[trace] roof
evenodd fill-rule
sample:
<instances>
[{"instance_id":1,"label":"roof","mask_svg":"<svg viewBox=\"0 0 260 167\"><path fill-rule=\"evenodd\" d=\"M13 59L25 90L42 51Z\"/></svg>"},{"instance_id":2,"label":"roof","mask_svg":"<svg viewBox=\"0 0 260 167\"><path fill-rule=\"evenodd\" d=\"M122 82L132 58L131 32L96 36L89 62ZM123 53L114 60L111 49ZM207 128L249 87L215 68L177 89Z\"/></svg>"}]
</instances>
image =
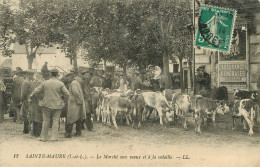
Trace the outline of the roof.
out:
<instances>
[{"instance_id":1,"label":"roof","mask_svg":"<svg viewBox=\"0 0 260 167\"><path fill-rule=\"evenodd\" d=\"M6 67L11 68L12 66L12 59L7 59L5 60L4 60L2 64L1 63L0 67Z\"/></svg>"},{"instance_id":2,"label":"roof","mask_svg":"<svg viewBox=\"0 0 260 167\"><path fill-rule=\"evenodd\" d=\"M39 47L38 51L37 49L37 54L56 54L58 48L56 47L58 46L53 46L55 47ZM26 50L24 45L20 45L19 43L15 43L13 47L14 51L14 54L26 54Z\"/></svg>"}]
</instances>

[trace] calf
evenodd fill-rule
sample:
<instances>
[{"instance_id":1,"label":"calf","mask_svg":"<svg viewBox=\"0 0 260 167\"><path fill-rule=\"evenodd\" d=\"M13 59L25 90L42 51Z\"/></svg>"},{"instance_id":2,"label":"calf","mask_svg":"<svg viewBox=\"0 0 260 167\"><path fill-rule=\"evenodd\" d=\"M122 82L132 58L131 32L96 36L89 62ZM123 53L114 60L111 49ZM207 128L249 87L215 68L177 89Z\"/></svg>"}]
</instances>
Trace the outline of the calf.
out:
<instances>
[{"instance_id":1,"label":"calf","mask_svg":"<svg viewBox=\"0 0 260 167\"><path fill-rule=\"evenodd\" d=\"M258 95L259 94L255 91L248 91L244 90L234 89L234 99L238 100L247 99L256 99Z\"/></svg>"},{"instance_id":2,"label":"calf","mask_svg":"<svg viewBox=\"0 0 260 167\"><path fill-rule=\"evenodd\" d=\"M187 119L188 113L192 111L191 108L191 99L189 95L187 94L176 93L173 97L172 104L174 105L175 111L175 115L178 117L182 118L183 127L187 130L186 117Z\"/></svg>"},{"instance_id":3,"label":"calf","mask_svg":"<svg viewBox=\"0 0 260 167\"><path fill-rule=\"evenodd\" d=\"M140 91L137 91L137 94L133 97L131 101L133 114L133 121L132 125L133 129L135 127L135 123L138 122L138 127L140 130L141 126L143 112L145 105L145 101L143 96Z\"/></svg>"},{"instance_id":4,"label":"calf","mask_svg":"<svg viewBox=\"0 0 260 167\"><path fill-rule=\"evenodd\" d=\"M213 126L216 127L215 121L215 117L217 113L218 114L224 115L227 111L227 107L228 108L225 104L225 107L217 101L214 101L213 99L205 97L196 97L195 102L195 111L194 115L195 119L195 132L200 133L201 133L200 126L203 120L205 125L209 115L211 117L213 123Z\"/></svg>"},{"instance_id":5,"label":"calf","mask_svg":"<svg viewBox=\"0 0 260 167\"><path fill-rule=\"evenodd\" d=\"M107 123L110 125L111 125L110 121L109 123L108 122L110 119L108 121L108 116L111 115L109 106L110 100L110 98L114 96L119 97L120 95L120 93L116 92L102 92L104 93L104 97L102 101L101 114L102 119L102 123L105 124Z\"/></svg>"},{"instance_id":6,"label":"calf","mask_svg":"<svg viewBox=\"0 0 260 167\"><path fill-rule=\"evenodd\" d=\"M100 116L102 120L104 119L103 114L104 114L103 110L105 101L105 96L109 94L110 93L110 89L106 89L102 91L101 90L99 97L96 110L97 122L101 121L100 120Z\"/></svg>"},{"instance_id":7,"label":"calf","mask_svg":"<svg viewBox=\"0 0 260 167\"><path fill-rule=\"evenodd\" d=\"M213 89L209 90L211 91L207 90L202 90L198 92L199 94L200 95L204 97L206 97L213 98L211 99L222 101L220 100L227 101L228 101L228 91L227 87L223 86Z\"/></svg>"},{"instance_id":8,"label":"calf","mask_svg":"<svg viewBox=\"0 0 260 167\"><path fill-rule=\"evenodd\" d=\"M165 97L162 93L154 92L144 92L142 93L145 103L145 105L154 109L156 109L160 118L160 124L163 125L163 119L165 123L167 121L165 116L166 114L167 109L170 109L171 107Z\"/></svg>"},{"instance_id":9,"label":"calf","mask_svg":"<svg viewBox=\"0 0 260 167\"><path fill-rule=\"evenodd\" d=\"M228 101L228 91L227 87L223 86L216 88L211 90L210 97L211 98L215 100L221 100Z\"/></svg>"},{"instance_id":10,"label":"calf","mask_svg":"<svg viewBox=\"0 0 260 167\"><path fill-rule=\"evenodd\" d=\"M248 124L250 129L248 135L253 135L253 131L254 119L256 114L256 110L254 104L254 102L250 99L243 99L241 100L236 100L234 101L233 114L232 119L233 117L233 126L232 130L234 130L235 129L236 117L241 117L245 119L243 119L244 131L246 128L245 120Z\"/></svg>"},{"instance_id":11,"label":"calf","mask_svg":"<svg viewBox=\"0 0 260 167\"><path fill-rule=\"evenodd\" d=\"M131 107L131 103L130 99L126 96L116 96L110 95L110 97L107 97L108 101L107 100L106 115L107 121L109 125L111 125L110 120L111 117L113 122L113 123L116 129L118 129L116 119L116 115L117 117L118 112L121 112L121 121L124 116L126 119L127 125L129 125L129 121L131 121L130 113Z\"/></svg>"}]
</instances>

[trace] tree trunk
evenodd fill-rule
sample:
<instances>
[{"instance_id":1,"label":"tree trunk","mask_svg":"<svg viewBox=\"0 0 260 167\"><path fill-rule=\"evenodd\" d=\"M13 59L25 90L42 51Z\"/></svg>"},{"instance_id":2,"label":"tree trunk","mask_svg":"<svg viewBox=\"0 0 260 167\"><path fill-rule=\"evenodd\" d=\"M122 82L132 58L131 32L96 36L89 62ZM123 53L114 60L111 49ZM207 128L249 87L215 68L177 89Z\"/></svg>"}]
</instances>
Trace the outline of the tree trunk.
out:
<instances>
[{"instance_id":1,"label":"tree trunk","mask_svg":"<svg viewBox=\"0 0 260 167\"><path fill-rule=\"evenodd\" d=\"M180 68L180 80L181 92L184 92L184 88L183 79L183 69L182 62L182 58L179 58Z\"/></svg>"},{"instance_id":2,"label":"tree trunk","mask_svg":"<svg viewBox=\"0 0 260 167\"><path fill-rule=\"evenodd\" d=\"M127 63L124 63L123 68L123 76L126 77L127 75L126 76Z\"/></svg>"},{"instance_id":3,"label":"tree trunk","mask_svg":"<svg viewBox=\"0 0 260 167\"><path fill-rule=\"evenodd\" d=\"M77 58L77 54L76 50L73 50L73 55L72 53L73 59L73 67L76 73L77 71L78 73L78 69Z\"/></svg>"},{"instance_id":4,"label":"tree trunk","mask_svg":"<svg viewBox=\"0 0 260 167\"><path fill-rule=\"evenodd\" d=\"M103 59L103 63L104 61L103 65L103 69L106 73L106 59Z\"/></svg>"},{"instance_id":5,"label":"tree trunk","mask_svg":"<svg viewBox=\"0 0 260 167\"><path fill-rule=\"evenodd\" d=\"M28 69L32 69L32 65L33 61L34 58L32 54L28 56L27 57L28 65Z\"/></svg>"},{"instance_id":6,"label":"tree trunk","mask_svg":"<svg viewBox=\"0 0 260 167\"><path fill-rule=\"evenodd\" d=\"M189 65L190 77L191 91L193 88L193 79L192 66L192 62L190 59L188 62Z\"/></svg>"},{"instance_id":7,"label":"tree trunk","mask_svg":"<svg viewBox=\"0 0 260 167\"><path fill-rule=\"evenodd\" d=\"M40 46L38 46L34 48L30 47L32 48L28 47L28 46L26 43L25 46L27 57L28 65L28 69L32 69L32 66L33 60L36 56L36 53L39 47ZM30 48L30 52L29 50Z\"/></svg>"},{"instance_id":8,"label":"tree trunk","mask_svg":"<svg viewBox=\"0 0 260 167\"><path fill-rule=\"evenodd\" d=\"M163 71L164 77L165 81L164 79L165 85L165 89L169 89L170 88L169 77L169 58L168 54L163 54Z\"/></svg>"}]
</instances>

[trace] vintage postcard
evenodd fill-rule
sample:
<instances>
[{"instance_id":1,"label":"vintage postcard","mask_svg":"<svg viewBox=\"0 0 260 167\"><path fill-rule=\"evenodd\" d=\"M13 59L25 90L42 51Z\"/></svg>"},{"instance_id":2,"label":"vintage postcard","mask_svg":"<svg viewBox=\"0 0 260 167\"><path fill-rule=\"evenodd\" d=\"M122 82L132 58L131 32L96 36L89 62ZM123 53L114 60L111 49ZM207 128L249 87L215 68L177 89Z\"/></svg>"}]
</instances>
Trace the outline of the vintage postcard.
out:
<instances>
[{"instance_id":1,"label":"vintage postcard","mask_svg":"<svg viewBox=\"0 0 260 167\"><path fill-rule=\"evenodd\" d=\"M134 166L138 167L142 166L197 167L260 167L260 22L260 0L99 0L0 0L0 167L45 167Z\"/></svg>"}]
</instances>

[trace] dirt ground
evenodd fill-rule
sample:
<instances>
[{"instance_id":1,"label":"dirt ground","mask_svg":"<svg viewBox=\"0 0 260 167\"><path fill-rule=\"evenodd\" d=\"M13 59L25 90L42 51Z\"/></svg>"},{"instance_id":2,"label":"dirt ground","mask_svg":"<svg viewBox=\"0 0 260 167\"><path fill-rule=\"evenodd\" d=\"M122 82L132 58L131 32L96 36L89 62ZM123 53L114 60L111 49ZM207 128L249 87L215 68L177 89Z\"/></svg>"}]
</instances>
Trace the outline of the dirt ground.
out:
<instances>
[{"instance_id":1,"label":"dirt ground","mask_svg":"<svg viewBox=\"0 0 260 167\"><path fill-rule=\"evenodd\" d=\"M12 119L7 117L4 123L0 125L0 166L62 166L121 166L217 166L239 166L243 167L248 166L260 167L260 136L259 125L256 125L254 129L255 134L252 137L247 135L248 131L243 131L242 123L239 119L236 130L231 131L232 121L230 115L220 116L216 117L217 129L209 122L207 127L202 126L202 135L196 134L194 130L194 120L190 117L188 121L188 131L185 131L180 124L173 124L161 126L158 122L153 119L143 123L140 130L134 129L130 126L122 125L118 120L119 130L109 127L100 123L94 123L95 131L91 132L87 130L83 130L83 135L79 137L74 136L70 139L64 138L64 123L61 123L60 132L60 140L57 142L41 142L30 134L26 135L22 133L23 124L14 123ZM65 158L38 158L40 157L28 158L32 154L49 154L53 155L60 154L64 154ZM113 159L106 158L106 155L110 155ZM16 154L19 154L17 159ZM75 126L73 131L75 132Z\"/></svg>"}]
</instances>

